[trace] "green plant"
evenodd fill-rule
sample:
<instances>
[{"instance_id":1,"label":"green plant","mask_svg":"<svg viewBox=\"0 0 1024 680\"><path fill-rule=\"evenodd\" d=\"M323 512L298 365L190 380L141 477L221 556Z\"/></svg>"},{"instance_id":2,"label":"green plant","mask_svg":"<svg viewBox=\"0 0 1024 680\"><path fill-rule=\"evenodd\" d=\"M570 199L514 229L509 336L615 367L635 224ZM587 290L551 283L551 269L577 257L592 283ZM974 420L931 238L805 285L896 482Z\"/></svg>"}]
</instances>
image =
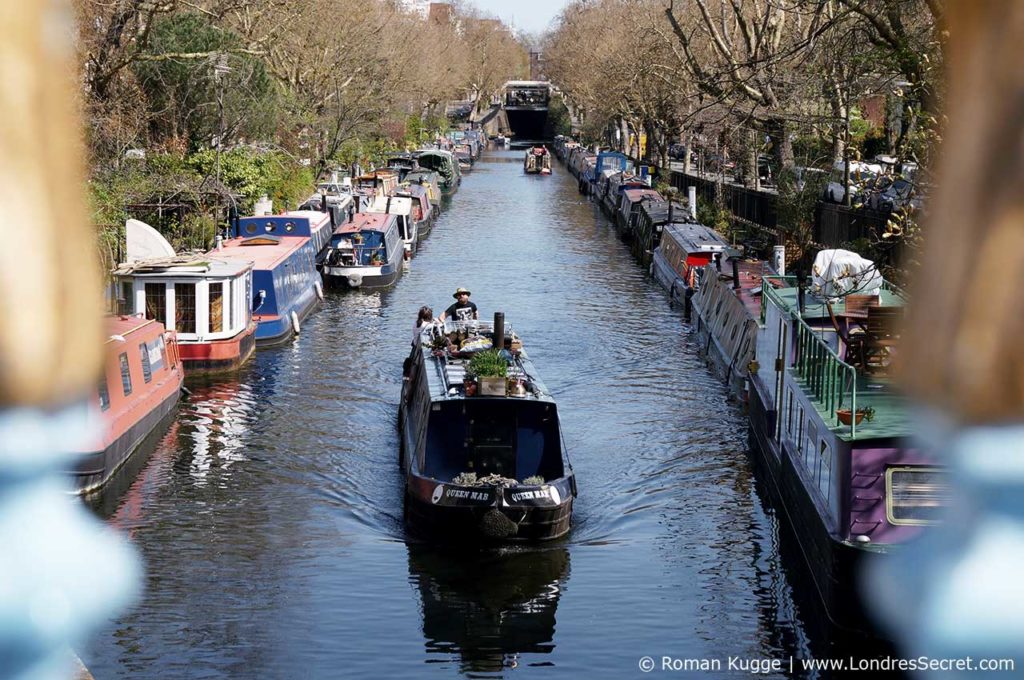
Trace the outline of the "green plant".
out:
<instances>
[{"instance_id":1,"label":"green plant","mask_svg":"<svg viewBox=\"0 0 1024 680\"><path fill-rule=\"evenodd\" d=\"M875 413L875 409L870 406L865 407L856 409L858 413L863 414L865 420L869 422L873 420Z\"/></svg>"},{"instance_id":2,"label":"green plant","mask_svg":"<svg viewBox=\"0 0 1024 680\"><path fill-rule=\"evenodd\" d=\"M488 377L505 377L507 372L507 363L498 350L493 349L483 351L476 354L471 359L467 368L467 373L471 374L479 378Z\"/></svg>"}]
</instances>

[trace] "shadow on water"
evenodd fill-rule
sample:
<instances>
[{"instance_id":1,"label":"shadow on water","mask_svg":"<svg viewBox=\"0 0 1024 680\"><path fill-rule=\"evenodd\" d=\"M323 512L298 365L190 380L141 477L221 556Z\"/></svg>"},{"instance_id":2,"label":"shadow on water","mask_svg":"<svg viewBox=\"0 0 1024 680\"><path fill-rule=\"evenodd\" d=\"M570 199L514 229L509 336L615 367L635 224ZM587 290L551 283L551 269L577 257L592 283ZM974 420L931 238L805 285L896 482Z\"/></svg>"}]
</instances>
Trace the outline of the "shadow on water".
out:
<instances>
[{"instance_id":1,"label":"shadow on water","mask_svg":"<svg viewBox=\"0 0 1024 680\"><path fill-rule=\"evenodd\" d=\"M535 666L554 665L544 657L554 650L556 611L563 586L568 578L570 558L567 548L490 550L466 552L410 542L408 548L410 580L418 590L422 603L423 630L427 663L448 663L453 661L460 672L468 677L489 677L520 665Z\"/></svg>"}]
</instances>

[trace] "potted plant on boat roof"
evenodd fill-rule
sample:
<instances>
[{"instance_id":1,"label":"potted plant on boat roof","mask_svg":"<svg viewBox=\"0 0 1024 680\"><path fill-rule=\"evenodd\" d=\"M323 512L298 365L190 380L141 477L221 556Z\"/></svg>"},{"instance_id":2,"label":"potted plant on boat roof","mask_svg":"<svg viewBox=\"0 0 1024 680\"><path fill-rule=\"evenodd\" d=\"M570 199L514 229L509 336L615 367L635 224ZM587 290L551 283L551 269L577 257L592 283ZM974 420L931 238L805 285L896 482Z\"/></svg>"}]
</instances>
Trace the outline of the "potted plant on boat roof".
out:
<instances>
[{"instance_id":1,"label":"potted plant on boat roof","mask_svg":"<svg viewBox=\"0 0 1024 680\"><path fill-rule=\"evenodd\" d=\"M467 367L467 374L475 377L479 385L479 393L483 396L506 396L506 386L507 362L497 349L493 349L476 353L470 361Z\"/></svg>"},{"instance_id":2,"label":"potted plant on boat roof","mask_svg":"<svg viewBox=\"0 0 1024 680\"><path fill-rule=\"evenodd\" d=\"M856 412L856 418L855 422L859 425L863 420L872 421L876 412L872 406L866 406L868 407L858 408ZM854 417L850 409L837 409L836 414L840 422L844 425L849 425L854 421Z\"/></svg>"}]
</instances>

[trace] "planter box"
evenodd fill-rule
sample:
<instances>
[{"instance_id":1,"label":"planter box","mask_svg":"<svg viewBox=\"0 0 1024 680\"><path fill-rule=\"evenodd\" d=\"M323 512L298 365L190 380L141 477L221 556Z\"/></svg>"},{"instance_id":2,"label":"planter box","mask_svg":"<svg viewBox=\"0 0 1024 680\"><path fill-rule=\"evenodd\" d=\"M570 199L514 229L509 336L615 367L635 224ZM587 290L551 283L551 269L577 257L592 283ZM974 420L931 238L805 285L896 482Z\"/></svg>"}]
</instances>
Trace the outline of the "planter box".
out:
<instances>
[{"instance_id":1,"label":"planter box","mask_svg":"<svg viewBox=\"0 0 1024 680\"><path fill-rule=\"evenodd\" d=\"M484 396L506 396L506 377L478 377L479 389L479 395Z\"/></svg>"}]
</instances>

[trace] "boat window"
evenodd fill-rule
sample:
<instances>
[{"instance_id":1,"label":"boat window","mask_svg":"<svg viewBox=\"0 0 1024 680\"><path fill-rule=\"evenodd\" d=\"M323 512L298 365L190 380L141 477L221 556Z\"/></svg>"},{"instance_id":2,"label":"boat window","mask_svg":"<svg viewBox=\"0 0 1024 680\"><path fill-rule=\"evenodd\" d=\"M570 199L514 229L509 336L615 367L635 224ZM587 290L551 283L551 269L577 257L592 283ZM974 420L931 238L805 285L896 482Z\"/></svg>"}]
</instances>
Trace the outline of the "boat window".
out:
<instances>
[{"instance_id":1,"label":"boat window","mask_svg":"<svg viewBox=\"0 0 1024 680\"><path fill-rule=\"evenodd\" d=\"M196 334L196 307L195 284L189 283L174 283L176 316L175 323L175 330L182 333Z\"/></svg>"},{"instance_id":2,"label":"boat window","mask_svg":"<svg viewBox=\"0 0 1024 680\"><path fill-rule=\"evenodd\" d=\"M787 423L787 432L792 433L793 429L793 401L794 397L792 387L788 388Z\"/></svg>"},{"instance_id":3,"label":"boat window","mask_svg":"<svg viewBox=\"0 0 1024 680\"><path fill-rule=\"evenodd\" d=\"M296 225L292 222L286 222L284 226L284 228L286 232L290 232L294 231Z\"/></svg>"},{"instance_id":4,"label":"boat window","mask_svg":"<svg viewBox=\"0 0 1024 680\"><path fill-rule=\"evenodd\" d=\"M223 283L224 297L226 309L226 320L225 325L228 330L232 330L234 321L233 316L234 307L233 286L233 280L228 280Z\"/></svg>"},{"instance_id":5,"label":"boat window","mask_svg":"<svg viewBox=\"0 0 1024 680\"><path fill-rule=\"evenodd\" d=\"M816 452L817 436L817 427L810 417L808 417L807 426L807 438L803 449L804 457L804 463L807 470L814 474L815 468L813 457Z\"/></svg>"},{"instance_id":6,"label":"boat window","mask_svg":"<svg viewBox=\"0 0 1024 680\"><path fill-rule=\"evenodd\" d=\"M122 379L123 393L126 397L132 393L132 384L127 353L121 353L119 357L121 376Z\"/></svg>"},{"instance_id":7,"label":"boat window","mask_svg":"<svg viewBox=\"0 0 1024 680\"><path fill-rule=\"evenodd\" d=\"M144 382L148 384L152 379L152 372L149 358L149 354L146 343L140 343L139 348L143 372Z\"/></svg>"},{"instance_id":8,"label":"boat window","mask_svg":"<svg viewBox=\"0 0 1024 680\"><path fill-rule=\"evenodd\" d=\"M134 303L133 284L131 280L121 280L121 287L120 298L118 301L118 312L125 315L134 314Z\"/></svg>"},{"instance_id":9,"label":"boat window","mask_svg":"<svg viewBox=\"0 0 1024 680\"><path fill-rule=\"evenodd\" d=\"M266 222L264 228L265 232L268 233L272 233L277 230L276 229L276 225L272 222Z\"/></svg>"},{"instance_id":10,"label":"boat window","mask_svg":"<svg viewBox=\"0 0 1024 680\"><path fill-rule=\"evenodd\" d=\"M162 283L145 283L145 310L146 318L153 319L161 323L166 327L166 284Z\"/></svg>"},{"instance_id":11,"label":"boat window","mask_svg":"<svg viewBox=\"0 0 1024 680\"><path fill-rule=\"evenodd\" d=\"M255 234L257 231L257 226L254 222L250 222L245 225L245 230L247 234Z\"/></svg>"},{"instance_id":12,"label":"boat window","mask_svg":"<svg viewBox=\"0 0 1024 680\"><path fill-rule=\"evenodd\" d=\"M889 522L896 525L909 525L930 524L938 520L943 508L948 504L949 492L947 473L937 468L923 467L893 467L886 471L886 511Z\"/></svg>"},{"instance_id":13,"label":"boat window","mask_svg":"<svg viewBox=\"0 0 1024 680\"><path fill-rule=\"evenodd\" d=\"M107 411L110 407L110 397L106 378L105 376L99 380L98 388L99 402L101 411Z\"/></svg>"},{"instance_id":14,"label":"boat window","mask_svg":"<svg viewBox=\"0 0 1024 680\"><path fill-rule=\"evenodd\" d=\"M214 333L218 333L224 331L224 283L220 282L211 282L209 285L208 299L209 305L209 332Z\"/></svg>"},{"instance_id":15,"label":"boat window","mask_svg":"<svg viewBox=\"0 0 1024 680\"><path fill-rule=\"evenodd\" d=\"M818 479L818 486L824 497L827 503L830 501L831 484L831 474L833 462L832 457L832 450L829 444L823 439L820 443L820 463Z\"/></svg>"}]
</instances>

